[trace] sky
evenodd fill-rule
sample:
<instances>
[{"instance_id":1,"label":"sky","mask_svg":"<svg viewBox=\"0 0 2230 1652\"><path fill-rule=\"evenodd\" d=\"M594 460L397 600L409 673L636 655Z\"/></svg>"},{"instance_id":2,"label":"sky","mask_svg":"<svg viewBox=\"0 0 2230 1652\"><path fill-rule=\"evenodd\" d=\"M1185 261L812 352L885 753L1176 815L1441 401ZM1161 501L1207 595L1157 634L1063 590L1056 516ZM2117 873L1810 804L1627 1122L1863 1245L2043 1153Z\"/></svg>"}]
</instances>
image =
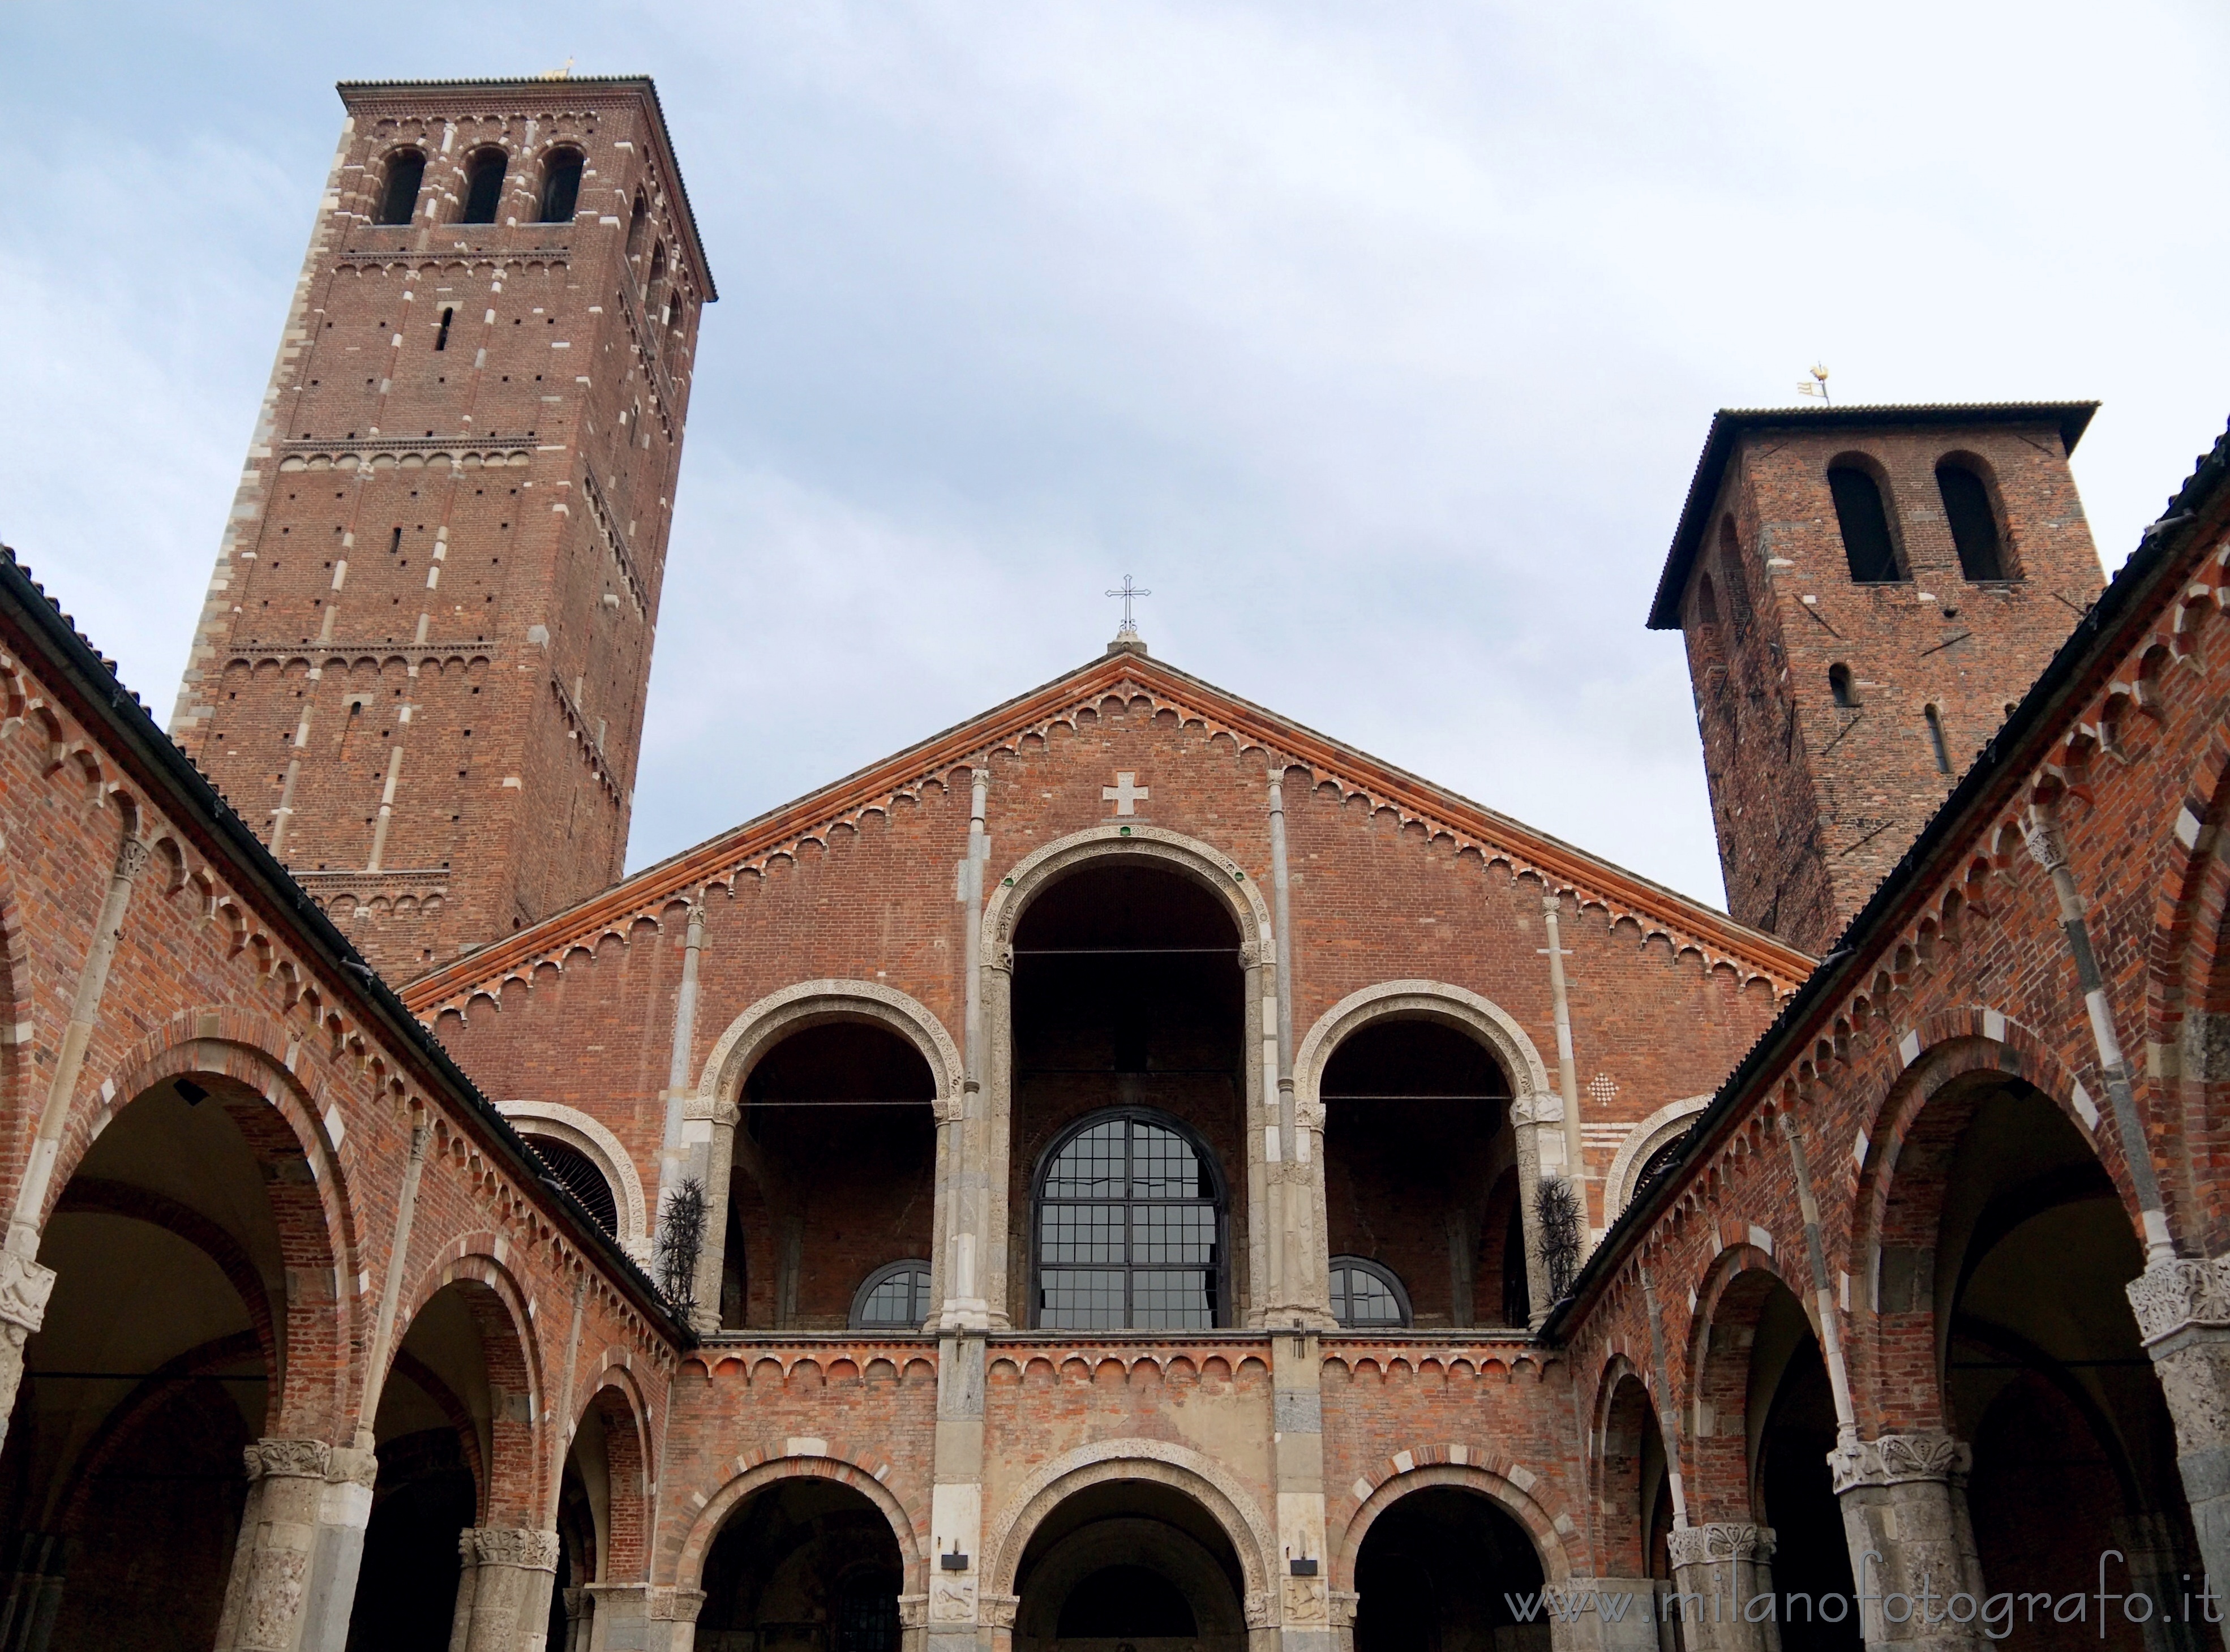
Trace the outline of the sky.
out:
<instances>
[{"instance_id":1,"label":"sky","mask_svg":"<svg viewBox=\"0 0 2230 1652\"><path fill-rule=\"evenodd\" d=\"M1590 5L1229 3L480 3L443 13L296 3L10 3L0 37L0 534L166 717L340 122L335 80L577 72L655 75L721 296L703 319L635 802L630 868L661 858L1097 656L1118 618L1104 591L1133 574L1155 656L1705 900L1724 898L1680 643L1642 621L1712 410L1786 404L1814 361L1845 402L2099 398L2104 406L2072 461L2106 568L2117 567L2230 413L2230 218L2213 204L2229 134L2230 12L2175 0L1875 0L1865 8L1741 0L1602 0Z\"/></svg>"}]
</instances>

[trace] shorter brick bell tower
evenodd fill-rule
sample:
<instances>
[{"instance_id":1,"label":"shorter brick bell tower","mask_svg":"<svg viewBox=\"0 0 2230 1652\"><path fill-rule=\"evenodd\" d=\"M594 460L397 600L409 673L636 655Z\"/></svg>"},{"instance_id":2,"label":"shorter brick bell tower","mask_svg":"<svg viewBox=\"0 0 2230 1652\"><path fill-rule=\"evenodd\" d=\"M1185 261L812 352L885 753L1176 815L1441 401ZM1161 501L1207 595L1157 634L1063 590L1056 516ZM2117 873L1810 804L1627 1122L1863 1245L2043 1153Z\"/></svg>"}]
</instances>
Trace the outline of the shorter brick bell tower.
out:
<instances>
[{"instance_id":1,"label":"shorter brick bell tower","mask_svg":"<svg viewBox=\"0 0 2230 1652\"><path fill-rule=\"evenodd\" d=\"M171 732L376 965L400 980L607 887L621 874L699 318L715 293L653 84L646 79L344 83L346 117L173 716Z\"/></svg>"},{"instance_id":2,"label":"shorter brick bell tower","mask_svg":"<svg viewBox=\"0 0 2230 1652\"><path fill-rule=\"evenodd\" d=\"M2102 588L2102 571L2067 462L2096 403L1723 410L1714 419L1648 618L1650 628L1684 632L1731 914L1815 954L1823 952L1898 859Z\"/></svg>"}]
</instances>

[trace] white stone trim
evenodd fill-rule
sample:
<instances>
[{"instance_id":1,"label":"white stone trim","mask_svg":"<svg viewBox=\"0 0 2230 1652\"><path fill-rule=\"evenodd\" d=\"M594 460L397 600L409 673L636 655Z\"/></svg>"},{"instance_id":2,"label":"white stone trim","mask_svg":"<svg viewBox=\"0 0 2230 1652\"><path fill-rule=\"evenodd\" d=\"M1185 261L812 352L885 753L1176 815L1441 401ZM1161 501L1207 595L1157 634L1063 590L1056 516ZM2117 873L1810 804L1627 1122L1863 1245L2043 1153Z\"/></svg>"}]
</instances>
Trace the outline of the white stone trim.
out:
<instances>
[{"instance_id":1,"label":"white stone trim","mask_svg":"<svg viewBox=\"0 0 2230 1652\"><path fill-rule=\"evenodd\" d=\"M1605 1226L1615 1221L1633 1197L1632 1180L1650 1155L1686 1130L1711 1101L1712 1094L1706 1093L1666 1103L1634 1126L1614 1156L1605 1178Z\"/></svg>"},{"instance_id":2,"label":"white stone trim","mask_svg":"<svg viewBox=\"0 0 2230 1652\"><path fill-rule=\"evenodd\" d=\"M521 1134L546 1136L581 1151L598 1169L615 1194L621 1229L616 1237L631 1256L647 1264L652 1253L643 1183L630 1156L613 1132L590 1114L566 1105L526 1100L506 1100L497 1103L499 1111L516 1125L530 1126Z\"/></svg>"},{"instance_id":3,"label":"white stone trim","mask_svg":"<svg viewBox=\"0 0 2230 1652\"><path fill-rule=\"evenodd\" d=\"M1092 861L1110 856L1144 859L1180 871L1218 894L1229 907L1240 931L1242 947L1260 949L1256 956L1266 963L1273 929L1268 907L1254 882L1233 859L1204 841L1142 822L1107 822L1047 843L1018 861L989 892L983 922L983 956L988 963L1013 941L1012 930L1039 887Z\"/></svg>"},{"instance_id":4,"label":"white stone trim","mask_svg":"<svg viewBox=\"0 0 2230 1652\"><path fill-rule=\"evenodd\" d=\"M833 978L796 983L759 999L728 1024L707 1057L696 1086L693 1117L712 1117L722 1104L737 1104L744 1081L759 1057L782 1039L811 1026L846 1020L878 1023L904 1036L921 1054L931 1072L940 1118L959 1094L963 1069L957 1044L936 1016L912 996L879 983Z\"/></svg>"},{"instance_id":5,"label":"white stone trim","mask_svg":"<svg viewBox=\"0 0 2230 1652\"><path fill-rule=\"evenodd\" d=\"M1516 1103L1552 1093L1545 1065L1537 1049L1515 1018L1482 995L1455 984L1413 978L1385 982L1353 991L1318 1018L1299 1042L1294 1062L1296 1095L1305 1105L1320 1108L1319 1086L1324 1068L1340 1043L1375 1021L1397 1016L1431 1020L1459 1028L1488 1046L1511 1074Z\"/></svg>"}]
</instances>

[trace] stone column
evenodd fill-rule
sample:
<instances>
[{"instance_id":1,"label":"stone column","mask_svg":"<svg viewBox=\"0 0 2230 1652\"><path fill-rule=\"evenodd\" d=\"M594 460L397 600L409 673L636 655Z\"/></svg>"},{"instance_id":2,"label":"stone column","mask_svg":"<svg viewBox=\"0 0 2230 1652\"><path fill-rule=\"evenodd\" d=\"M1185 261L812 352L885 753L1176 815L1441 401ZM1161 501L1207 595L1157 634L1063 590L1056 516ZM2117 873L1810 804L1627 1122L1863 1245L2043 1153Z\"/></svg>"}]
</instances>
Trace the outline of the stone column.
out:
<instances>
[{"instance_id":1,"label":"stone column","mask_svg":"<svg viewBox=\"0 0 2230 1652\"><path fill-rule=\"evenodd\" d=\"M2178 1466L2208 1584L2219 1601L2230 1589L2230 1255L2208 1261L2172 1259L2153 1262L2127 1288L2141 1339L2153 1362L2176 1434ZM2220 1632L2230 1645L2230 1610Z\"/></svg>"},{"instance_id":2,"label":"stone column","mask_svg":"<svg viewBox=\"0 0 2230 1652\"><path fill-rule=\"evenodd\" d=\"M563 1648L548 1648L545 1652L589 1652L594 1600L585 1587L570 1587L560 1591L566 1620L566 1633Z\"/></svg>"},{"instance_id":3,"label":"stone column","mask_svg":"<svg viewBox=\"0 0 2230 1652\"><path fill-rule=\"evenodd\" d=\"M1336 1652L1336 1632L1328 1591L1331 1560L1326 1550L1320 1345L1315 1334L1280 1335L1273 1339L1273 1461L1276 1485L1279 1577L1275 1586L1282 1591L1279 1638L1282 1652Z\"/></svg>"},{"instance_id":4,"label":"stone column","mask_svg":"<svg viewBox=\"0 0 2230 1652\"><path fill-rule=\"evenodd\" d=\"M335 1447L319 1440L266 1438L247 1448L248 1496L215 1643L216 1652L341 1652L346 1642L377 1468L371 1451Z\"/></svg>"},{"instance_id":5,"label":"stone column","mask_svg":"<svg viewBox=\"0 0 2230 1652\"><path fill-rule=\"evenodd\" d=\"M999 1265L1002 1240L993 1226L993 1182L1003 1162L994 1152L992 1114L998 1110L985 1079L995 1065L989 1046L1004 1041L1004 1014L986 1015L987 996L1004 1005L1003 986L1011 958L986 960L982 942L985 869L990 850L985 824L989 774L979 766L972 775L970 815L965 852L957 868L957 887L961 907L964 1010L962 1091L939 1115L938 1203L943 1213L940 1250L933 1263L933 1284L938 1290L937 1324L945 1331L978 1333L1004 1320L1004 1268ZM1003 1064L996 1095L1004 1100Z\"/></svg>"},{"instance_id":6,"label":"stone column","mask_svg":"<svg viewBox=\"0 0 2230 1652\"><path fill-rule=\"evenodd\" d=\"M938 1402L931 1516L931 1549L926 1587L925 1641L929 1652L974 1652L984 1641L979 1603L982 1585L983 1483L984 1476L986 1340L981 1334L959 1334L940 1338Z\"/></svg>"},{"instance_id":7,"label":"stone column","mask_svg":"<svg viewBox=\"0 0 2230 1652\"><path fill-rule=\"evenodd\" d=\"M587 1635L581 1652L693 1652L695 1621L706 1597L703 1591L633 1584L588 1584Z\"/></svg>"},{"instance_id":8,"label":"stone column","mask_svg":"<svg viewBox=\"0 0 2230 1652\"><path fill-rule=\"evenodd\" d=\"M660 1158L660 1172L652 1217L654 1229L662 1222L665 1204L683 1174L686 1158L683 1135L687 1105L693 1094L691 1074L700 960L705 931L704 910L701 898L692 905L686 928L682 972L677 993L669 1059L668 1083L661 1098L666 1107Z\"/></svg>"},{"instance_id":9,"label":"stone column","mask_svg":"<svg viewBox=\"0 0 2230 1652\"><path fill-rule=\"evenodd\" d=\"M58 1276L55 1271L12 1250L0 1250L0 1439L3 1439L16 1404L24 1371L27 1339L42 1327L46 1307Z\"/></svg>"},{"instance_id":10,"label":"stone column","mask_svg":"<svg viewBox=\"0 0 2230 1652\"><path fill-rule=\"evenodd\" d=\"M1680 1618L1682 1642L1693 1652L1778 1652L1779 1636L1769 1563L1775 1546L1773 1529L1745 1522L1712 1522L1677 1527L1668 1535L1674 1585L1670 1612Z\"/></svg>"},{"instance_id":11,"label":"stone column","mask_svg":"<svg viewBox=\"0 0 2230 1652\"><path fill-rule=\"evenodd\" d=\"M2117 1518L2111 1526L2115 1542L2124 1552L2131 1593L2143 1593L2154 1602L2151 1615L2143 1628L2146 1652L2199 1652L2212 1639L2202 1617L2195 1612L2192 1621L2186 1622L2182 1597L2192 1590L2184 1583L2175 1530L2169 1518L2160 1513L2143 1513Z\"/></svg>"},{"instance_id":12,"label":"stone column","mask_svg":"<svg viewBox=\"0 0 2230 1652\"><path fill-rule=\"evenodd\" d=\"M1835 1449L1828 1459L1842 1513L1866 1646L1944 1652L1981 1645L1980 1604L1983 1586L1963 1489L1972 1455L1967 1445L1941 1433L1890 1435ZM1963 1625L1953 1620L1950 1597L1964 1592L1977 1603Z\"/></svg>"},{"instance_id":13,"label":"stone column","mask_svg":"<svg viewBox=\"0 0 2230 1652\"><path fill-rule=\"evenodd\" d=\"M558 1538L554 1531L509 1528L467 1528L460 1533L461 1572L449 1652L545 1652L551 1600L558 1552Z\"/></svg>"},{"instance_id":14,"label":"stone column","mask_svg":"<svg viewBox=\"0 0 2230 1652\"><path fill-rule=\"evenodd\" d=\"M693 1328L701 1336L719 1332L720 1296L727 1229L727 1215L739 1109L734 1102L701 1096L690 1099L684 1113L683 1137L688 1161L686 1173L699 1180L704 1191L705 1213L702 1239L694 1274L693 1304L689 1313Z\"/></svg>"}]
</instances>

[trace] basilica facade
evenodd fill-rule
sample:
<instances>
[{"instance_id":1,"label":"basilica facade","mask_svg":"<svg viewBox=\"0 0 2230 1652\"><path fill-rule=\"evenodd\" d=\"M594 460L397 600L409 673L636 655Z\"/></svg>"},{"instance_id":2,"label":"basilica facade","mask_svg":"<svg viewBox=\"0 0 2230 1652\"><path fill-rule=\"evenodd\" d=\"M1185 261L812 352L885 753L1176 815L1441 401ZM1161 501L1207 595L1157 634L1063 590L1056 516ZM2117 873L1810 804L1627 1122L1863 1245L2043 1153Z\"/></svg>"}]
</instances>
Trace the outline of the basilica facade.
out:
<instances>
[{"instance_id":1,"label":"basilica facade","mask_svg":"<svg viewBox=\"0 0 2230 1652\"><path fill-rule=\"evenodd\" d=\"M1647 623L1684 634L1733 917L1165 663L1130 629L1070 673L661 863L621 876L667 537L710 273L654 89L641 80L346 84L346 121L167 732L10 556L0 572L0 1509L9 1543L0 1646L774 1652L1602 1648L2212 1642L2230 1560L2230 1281L2223 1179L2222 816L2230 806L2230 447L2216 447L2107 585L2066 463L2094 410L2085 403L1724 411L1712 422Z\"/></svg>"}]
</instances>

